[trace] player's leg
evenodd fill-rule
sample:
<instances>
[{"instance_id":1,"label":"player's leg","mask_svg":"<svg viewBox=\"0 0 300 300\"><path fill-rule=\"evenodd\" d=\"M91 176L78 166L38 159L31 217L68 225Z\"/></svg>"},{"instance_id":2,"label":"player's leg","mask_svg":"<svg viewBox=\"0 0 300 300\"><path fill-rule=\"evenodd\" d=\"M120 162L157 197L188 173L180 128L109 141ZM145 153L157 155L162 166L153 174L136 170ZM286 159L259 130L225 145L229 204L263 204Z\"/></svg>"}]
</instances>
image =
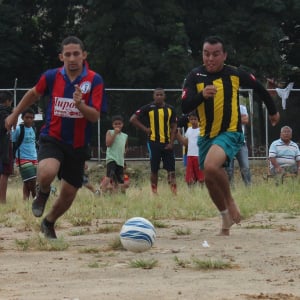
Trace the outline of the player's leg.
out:
<instances>
[{"instance_id":1,"label":"player's leg","mask_svg":"<svg viewBox=\"0 0 300 300\"><path fill-rule=\"evenodd\" d=\"M160 152L160 147L159 143L151 142L153 141L148 141L147 145L148 147L149 154L150 160L151 173L150 177L151 189L153 194L157 194L158 176L158 172L159 170L161 157Z\"/></svg>"},{"instance_id":2,"label":"player's leg","mask_svg":"<svg viewBox=\"0 0 300 300\"><path fill-rule=\"evenodd\" d=\"M210 196L217 208L221 214L222 218L222 225L220 233L222 235L229 235L229 230L233 222L231 222L235 219L238 224L240 217L239 210L235 205L234 201L231 195L229 182L227 174L222 166L226 160L226 154L220 146L216 145L212 145L206 156L204 168L205 170L205 182L209 192Z\"/></svg>"},{"instance_id":3,"label":"player's leg","mask_svg":"<svg viewBox=\"0 0 300 300\"><path fill-rule=\"evenodd\" d=\"M82 181L84 169L84 165L85 161L80 159L71 151L67 151L63 163L63 167L60 172L61 182L61 189L59 194L52 207L46 216L43 220L41 225L41 229L45 236L51 239L56 238L56 234L54 229L54 225L58 218L62 216L71 206L76 196L78 190L82 185ZM74 159L77 162L74 165Z\"/></svg>"},{"instance_id":4,"label":"player's leg","mask_svg":"<svg viewBox=\"0 0 300 300\"><path fill-rule=\"evenodd\" d=\"M205 182L213 202L221 213L223 222L222 227L221 234L229 234L229 229L232 222L239 223L241 218L239 210L231 194L229 181L226 172L223 167L225 163L228 163L236 154L239 150L243 142L243 135L240 133L226 133L221 134L213 139L204 139L201 145L201 139L198 140L199 153L201 160L201 168L204 164Z\"/></svg>"},{"instance_id":5,"label":"player's leg","mask_svg":"<svg viewBox=\"0 0 300 300\"><path fill-rule=\"evenodd\" d=\"M161 150L161 156L163 163L163 167L168 173L168 183L173 194L176 195L177 193L177 188L175 170L175 156L173 150L167 150L163 147Z\"/></svg>"}]
</instances>

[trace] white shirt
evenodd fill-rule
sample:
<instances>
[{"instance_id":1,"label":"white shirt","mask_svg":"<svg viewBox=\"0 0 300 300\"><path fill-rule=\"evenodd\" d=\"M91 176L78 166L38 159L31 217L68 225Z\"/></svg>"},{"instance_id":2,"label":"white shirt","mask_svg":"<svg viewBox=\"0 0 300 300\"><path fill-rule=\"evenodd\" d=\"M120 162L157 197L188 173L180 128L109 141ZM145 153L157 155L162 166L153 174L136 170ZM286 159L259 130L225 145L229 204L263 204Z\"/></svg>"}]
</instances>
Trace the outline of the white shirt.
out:
<instances>
[{"instance_id":1,"label":"white shirt","mask_svg":"<svg viewBox=\"0 0 300 300\"><path fill-rule=\"evenodd\" d=\"M249 116L248 115L247 109L245 105L240 105L240 111L241 115L245 115ZM245 133L245 124L242 124L242 129L244 135Z\"/></svg>"},{"instance_id":2,"label":"white shirt","mask_svg":"<svg viewBox=\"0 0 300 300\"><path fill-rule=\"evenodd\" d=\"M198 138L200 134L200 128L196 128L194 129L191 127L189 127L186 132L185 135L186 138L188 138L188 149L187 156L198 156L199 154L197 142L198 142Z\"/></svg>"}]
</instances>

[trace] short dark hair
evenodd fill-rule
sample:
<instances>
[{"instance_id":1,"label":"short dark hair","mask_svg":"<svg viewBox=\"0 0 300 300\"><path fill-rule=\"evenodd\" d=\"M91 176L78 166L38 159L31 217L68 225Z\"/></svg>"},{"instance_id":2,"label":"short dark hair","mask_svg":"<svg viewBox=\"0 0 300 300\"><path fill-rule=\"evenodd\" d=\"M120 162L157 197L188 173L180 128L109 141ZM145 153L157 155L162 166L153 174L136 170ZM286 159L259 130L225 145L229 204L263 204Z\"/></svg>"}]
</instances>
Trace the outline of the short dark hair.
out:
<instances>
[{"instance_id":1,"label":"short dark hair","mask_svg":"<svg viewBox=\"0 0 300 300\"><path fill-rule=\"evenodd\" d=\"M63 51L64 46L71 44L76 44L80 45L80 47L82 50L83 52L85 49L84 43L77 37L75 36L69 36L65 38L61 43L61 51Z\"/></svg>"},{"instance_id":2,"label":"short dark hair","mask_svg":"<svg viewBox=\"0 0 300 300\"><path fill-rule=\"evenodd\" d=\"M25 109L21 114L22 119L27 113L30 114L35 115L35 113L33 109L32 108L29 108Z\"/></svg>"},{"instance_id":3,"label":"short dark hair","mask_svg":"<svg viewBox=\"0 0 300 300\"><path fill-rule=\"evenodd\" d=\"M199 117L196 111L191 111L188 115L188 117L196 117L199 121Z\"/></svg>"},{"instance_id":4,"label":"short dark hair","mask_svg":"<svg viewBox=\"0 0 300 300\"><path fill-rule=\"evenodd\" d=\"M225 42L224 41L221 37L216 35L211 35L213 36L209 36L205 38L203 44L206 43L212 44L213 45L219 43L221 44L224 52L226 52Z\"/></svg>"},{"instance_id":5,"label":"short dark hair","mask_svg":"<svg viewBox=\"0 0 300 300\"><path fill-rule=\"evenodd\" d=\"M112 116L112 123L115 121L120 121L124 122L124 118L120 115L116 115Z\"/></svg>"},{"instance_id":6,"label":"short dark hair","mask_svg":"<svg viewBox=\"0 0 300 300\"><path fill-rule=\"evenodd\" d=\"M1 91L0 94L0 103L2 104L6 102L7 100L12 101L13 99L13 94L9 91Z\"/></svg>"}]
</instances>

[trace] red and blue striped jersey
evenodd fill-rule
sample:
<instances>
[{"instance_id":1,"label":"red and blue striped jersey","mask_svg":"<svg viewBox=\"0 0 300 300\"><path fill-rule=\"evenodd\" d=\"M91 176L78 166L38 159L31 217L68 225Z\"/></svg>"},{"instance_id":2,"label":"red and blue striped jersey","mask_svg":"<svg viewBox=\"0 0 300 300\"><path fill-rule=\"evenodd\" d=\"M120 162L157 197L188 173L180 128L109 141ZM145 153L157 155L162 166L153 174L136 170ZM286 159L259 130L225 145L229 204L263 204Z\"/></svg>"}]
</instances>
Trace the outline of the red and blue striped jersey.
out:
<instances>
[{"instance_id":1,"label":"red and blue striped jersey","mask_svg":"<svg viewBox=\"0 0 300 300\"><path fill-rule=\"evenodd\" d=\"M93 107L100 112L102 107L102 102L104 95L104 84L101 76L88 68L88 64L85 64L82 72L72 83L69 79L65 71L64 67L48 70L43 73L35 87L37 92L42 95L49 97L45 110L45 123L40 132L41 136L50 136L64 143L69 144L76 148L82 147L86 145L90 142L92 127L92 123L87 120L75 106L73 99L73 94L75 90L75 85L79 85L82 92L82 99L86 105Z\"/></svg>"}]
</instances>

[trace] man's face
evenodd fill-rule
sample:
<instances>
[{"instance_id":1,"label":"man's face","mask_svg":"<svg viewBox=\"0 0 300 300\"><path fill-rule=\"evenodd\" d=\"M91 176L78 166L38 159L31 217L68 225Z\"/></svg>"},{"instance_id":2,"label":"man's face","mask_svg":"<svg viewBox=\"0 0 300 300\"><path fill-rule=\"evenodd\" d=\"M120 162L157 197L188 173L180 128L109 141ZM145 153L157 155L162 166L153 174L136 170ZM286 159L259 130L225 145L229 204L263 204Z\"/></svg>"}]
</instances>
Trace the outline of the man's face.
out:
<instances>
[{"instance_id":1,"label":"man's face","mask_svg":"<svg viewBox=\"0 0 300 300\"><path fill-rule=\"evenodd\" d=\"M163 105L164 104L165 96L165 92L162 90L156 90L153 95L154 103L159 106Z\"/></svg>"},{"instance_id":2,"label":"man's face","mask_svg":"<svg viewBox=\"0 0 300 300\"><path fill-rule=\"evenodd\" d=\"M281 140L285 142L289 142L290 141L292 137L292 133L291 130L290 130L286 128L282 129L284 130L281 130L280 136Z\"/></svg>"},{"instance_id":3,"label":"man's face","mask_svg":"<svg viewBox=\"0 0 300 300\"><path fill-rule=\"evenodd\" d=\"M87 55L86 51L82 50L79 44L68 44L63 47L63 51L59 55L60 60L63 62L65 67L68 72L72 72L76 73L77 71L81 72L84 60L86 59Z\"/></svg>"},{"instance_id":4,"label":"man's face","mask_svg":"<svg viewBox=\"0 0 300 300\"><path fill-rule=\"evenodd\" d=\"M205 66L207 71L210 73L216 73L222 70L225 61L227 57L227 53L223 51L223 47L221 43L212 44L206 43L204 43L203 48L203 62Z\"/></svg>"}]
</instances>

